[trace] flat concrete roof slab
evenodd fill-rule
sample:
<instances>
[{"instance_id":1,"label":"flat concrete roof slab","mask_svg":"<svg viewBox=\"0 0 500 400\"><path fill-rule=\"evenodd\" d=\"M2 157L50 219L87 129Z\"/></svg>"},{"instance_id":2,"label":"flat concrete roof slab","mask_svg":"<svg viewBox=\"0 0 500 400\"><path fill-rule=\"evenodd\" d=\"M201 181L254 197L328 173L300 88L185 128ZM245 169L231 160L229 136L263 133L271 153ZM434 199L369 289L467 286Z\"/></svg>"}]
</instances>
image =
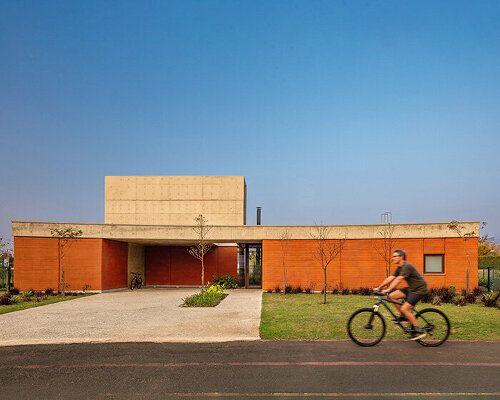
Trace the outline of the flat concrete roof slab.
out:
<instances>
[{"instance_id":1,"label":"flat concrete roof slab","mask_svg":"<svg viewBox=\"0 0 500 400\"><path fill-rule=\"evenodd\" d=\"M139 290L102 293L87 297L0 315L0 346L31 344L100 342L213 342L249 340L258 340L261 313L262 293L261 289L243 289L227 290L228 295L218 306L202 308L179 307L185 297L198 292L197 288L144 288Z\"/></svg>"}]
</instances>

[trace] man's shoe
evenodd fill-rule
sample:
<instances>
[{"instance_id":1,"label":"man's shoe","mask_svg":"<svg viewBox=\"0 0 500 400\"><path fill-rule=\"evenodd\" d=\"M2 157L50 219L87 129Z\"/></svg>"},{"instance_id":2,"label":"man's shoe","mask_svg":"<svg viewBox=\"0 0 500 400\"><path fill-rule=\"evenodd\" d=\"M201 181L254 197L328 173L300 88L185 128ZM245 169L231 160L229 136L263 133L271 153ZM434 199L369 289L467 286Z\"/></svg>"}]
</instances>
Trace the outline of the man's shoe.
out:
<instances>
[{"instance_id":1,"label":"man's shoe","mask_svg":"<svg viewBox=\"0 0 500 400\"><path fill-rule=\"evenodd\" d=\"M393 320L395 324L399 323L408 322L408 320L402 313L400 316Z\"/></svg>"},{"instance_id":2,"label":"man's shoe","mask_svg":"<svg viewBox=\"0 0 500 400\"><path fill-rule=\"evenodd\" d=\"M426 336L426 334L421 327L415 327L412 332L410 340L417 340L422 338Z\"/></svg>"}]
</instances>

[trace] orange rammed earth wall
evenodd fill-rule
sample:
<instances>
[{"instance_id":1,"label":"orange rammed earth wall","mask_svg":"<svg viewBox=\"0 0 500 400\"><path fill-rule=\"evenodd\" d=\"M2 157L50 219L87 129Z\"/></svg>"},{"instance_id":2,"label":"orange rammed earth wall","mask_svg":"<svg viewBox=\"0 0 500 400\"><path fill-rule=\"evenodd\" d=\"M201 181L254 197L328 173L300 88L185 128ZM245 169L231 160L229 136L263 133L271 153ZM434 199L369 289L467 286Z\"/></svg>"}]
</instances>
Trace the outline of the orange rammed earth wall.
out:
<instances>
[{"instance_id":1,"label":"orange rammed earth wall","mask_svg":"<svg viewBox=\"0 0 500 400\"><path fill-rule=\"evenodd\" d=\"M128 245L127 243L104 239L102 241L102 290L121 288L127 287L128 283L127 275L128 253Z\"/></svg>"},{"instance_id":2,"label":"orange rammed earth wall","mask_svg":"<svg viewBox=\"0 0 500 400\"><path fill-rule=\"evenodd\" d=\"M201 283L201 262L189 254L186 247L178 247L154 246L152 247L146 247L145 278L147 285L194 285L199 286ZM205 284L212 281L214 275L220 274L237 276L237 247L213 247L206 255L204 261L205 271Z\"/></svg>"},{"instance_id":3,"label":"orange rammed earth wall","mask_svg":"<svg viewBox=\"0 0 500 400\"><path fill-rule=\"evenodd\" d=\"M66 291L81 291L84 287L89 290L101 290L126 287L127 255L127 244L110 240L98 239L76 239L65 252L63 260L65 273ZM59 239L55 238L14 237L14 286L20 290L44 290L48 288L61 291L61 273L58 243Z\"/></svg>"},{"instance_id":4,"label":"orange rammed earth wall","mask_svg":"<svg viewBox=\"0 0 500 400\"><path fill-rule=\"evenodd\" d=\"M466 242L460 238L442 238L438 239L398 239L395 248L400 248L406 250L408 257L408 262L412 263L423 275L430 287L446 287L453 285L459 290L466 288L466 276L467 258L465 250L466 244L470 259L470 265L469 288L477 287L478 278L477 263L477 238L471 238ZM327 289L345 288L376 287L385 277L385 263L375 248L381 248L384 239L354 239L345 241L341 254L327 267ZM318 291L323 289L323 268L314 260L313 254L316 243L312 240L290 240L286 257L287 277L287 286L306 288ZM283 290L283 274L281 240L263 240L263 270L262 286L263 290L274 289L279 286ZM444 254L444 274L423 274L424 262L424 254ZM391 265L391 273L396 269Z\"/></svg>"}]
</instances>

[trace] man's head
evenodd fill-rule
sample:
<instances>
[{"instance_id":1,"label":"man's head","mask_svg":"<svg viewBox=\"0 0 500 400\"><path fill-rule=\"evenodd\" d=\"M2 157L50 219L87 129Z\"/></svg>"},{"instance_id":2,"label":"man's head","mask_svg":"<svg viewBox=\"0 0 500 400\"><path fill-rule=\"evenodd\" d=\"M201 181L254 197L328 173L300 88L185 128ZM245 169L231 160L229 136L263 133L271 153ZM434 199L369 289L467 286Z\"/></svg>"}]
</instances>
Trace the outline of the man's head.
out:
<instances>
[{"instance_id":1,"label":"man's head","mask_svg":"<svg viewBox=\"0 0 500 400\"><path fill-rule=\"evenodd\" d=\"M403 264L406 259L406 253L404 250L400 250L398 249L399 250L394 250L392 257L392 262L399 265Z\"/></svg>"}]
</instances>

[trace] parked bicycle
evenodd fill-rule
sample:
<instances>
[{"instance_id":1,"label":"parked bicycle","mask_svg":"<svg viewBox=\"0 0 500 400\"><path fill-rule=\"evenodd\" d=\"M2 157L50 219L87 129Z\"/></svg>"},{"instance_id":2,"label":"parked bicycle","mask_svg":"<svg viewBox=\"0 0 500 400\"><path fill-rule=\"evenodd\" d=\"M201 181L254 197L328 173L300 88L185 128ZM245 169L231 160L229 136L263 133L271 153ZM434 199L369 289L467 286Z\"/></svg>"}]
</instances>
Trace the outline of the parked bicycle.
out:
<instances>
[{"instance_id":1,"label":"parked bicycle","mask_svg":"<svg viewBox=\"0 0 500 400\"><path fill-rule=\"evenodd\" d=\"M133 275L134 275L131 282L130 287L131 290L134 290L134 288L140 289L142 287L143 283L140 273L132 272L130 273Z\"/></svg>"},{"instance_id":2,"label":"parked bicycle","mask_svg":"<svg viewBox=\"0 0 500 400\"><path fill-rule=\"evenodd\" d=\"M386 324L383 316L379 311L379 306L382 304L392 316L395 323L402 329L405 334L412 334L413 327L409 321L401 322L395 313L390 308L387 303L402 305L403 303L389 299L380 292L375 292L373 294L378 296L378 300L372 308L362 308L354 312L349 319L347 327L349 337L357 344L364 347L373 346L379 343L384 337L386 330ZM414 307L413 311L418 322L426 334L423 338L415 340L420 344L424 346L435 347L444 343L450 335L450 323L448 318L442 311L432 308L428 308L418 311Z\"/></svg>"}]
</instances>

